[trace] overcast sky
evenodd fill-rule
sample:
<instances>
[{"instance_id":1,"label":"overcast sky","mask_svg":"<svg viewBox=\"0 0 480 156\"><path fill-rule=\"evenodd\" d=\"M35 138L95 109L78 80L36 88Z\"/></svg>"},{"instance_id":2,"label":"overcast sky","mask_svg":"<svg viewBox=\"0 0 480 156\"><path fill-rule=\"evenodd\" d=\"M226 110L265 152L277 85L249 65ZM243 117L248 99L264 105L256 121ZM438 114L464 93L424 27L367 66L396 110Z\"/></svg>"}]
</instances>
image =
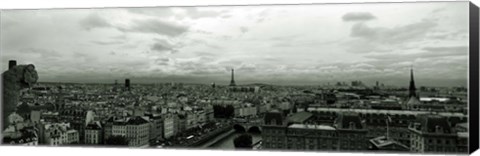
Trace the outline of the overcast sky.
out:
<instances>
[{"instance_id":1,"label":"overcast sky","mask_svg":"<svg viewBox=\"0 0 480 156\"><path fill-rule=\"evenodd\" d=\"M376 80L386 84L408 86L410 66L414 67L417 85L455 86L459 85L466 86L468 65L468 2L438 2L434 3L407 3L311 5L246 6L186 7L79 9L37 10L15 10L3 11L1 15L1 58L3 71L7 69L8 60L15 59L20 64L35 64L41 81L86 82L111 82L128 78L134 82L166 82L175 81L182 82L227 84L230 80L230 69L235 68L235 77L238 84L255 83L290 84L320 84L328 82L360 80L372 85Z\"/></svg>"}]
</instances>

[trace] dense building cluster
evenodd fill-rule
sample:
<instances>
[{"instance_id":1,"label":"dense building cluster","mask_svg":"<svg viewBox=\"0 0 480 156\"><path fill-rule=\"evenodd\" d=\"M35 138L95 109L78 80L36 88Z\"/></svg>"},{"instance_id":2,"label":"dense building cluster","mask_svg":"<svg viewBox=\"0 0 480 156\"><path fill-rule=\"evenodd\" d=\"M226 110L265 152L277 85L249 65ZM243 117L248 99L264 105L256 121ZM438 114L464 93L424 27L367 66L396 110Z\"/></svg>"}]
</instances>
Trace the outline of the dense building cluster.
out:
<instances>
[{"instance_id":1,"label":"dense building cluster","mask_svg":"<svg viewBox=\"0 0 480 156\"><path fill-rule=\"evenodd\" d=\"M372 90L358 88L359 82L352 83L352 87L339 89L334 91L314 90L303 91L305 94L294 95L293 104L299 106L290 112L279 109L265 114L262 136L263 149L272 149L313 150L352 150L356 151L375 150L432 153L467 153L468 138L466 90L461 88L441 89L431 89L428 93L424 87L421 95L431 95L423 97L419 95L416 89L412 69L410 85L406 96L401 96L396 89L383 89L377 84ZM336 98L326 98L332 91ZM341 86L342 82L336 85ZM333 99L334 102L327 102Z\"/></svg>"},{"instance_id":2,"label":"dense building cluster","mask_svg":"<svg viewBox=\"0 0 480 156\"><path fill-rule=\"evenodd\" d=\"M240 85L234 81L233 68L229 85L172 83L141 84L127 78L123 85L116 82L108 84L50 83L41 83L21 92L15 112L9 115L9 125L3 131L3 143L8 144L61 146L66 145L151 147L202 147L211 146L212 142L235 131L245 133L256 131L261 133L261 141L255 142L255 149L322 150L362 151L371 150L422 152L462 153L468 151L467 101L466 89L461 87L424 87L416 88L412 70L409 88L388 86L377 81L372 87L360 81L354 81L349 85L341 81L333 85L303 86L287 86L260 84L246 84Z\"/></svg>"}]
</instances>

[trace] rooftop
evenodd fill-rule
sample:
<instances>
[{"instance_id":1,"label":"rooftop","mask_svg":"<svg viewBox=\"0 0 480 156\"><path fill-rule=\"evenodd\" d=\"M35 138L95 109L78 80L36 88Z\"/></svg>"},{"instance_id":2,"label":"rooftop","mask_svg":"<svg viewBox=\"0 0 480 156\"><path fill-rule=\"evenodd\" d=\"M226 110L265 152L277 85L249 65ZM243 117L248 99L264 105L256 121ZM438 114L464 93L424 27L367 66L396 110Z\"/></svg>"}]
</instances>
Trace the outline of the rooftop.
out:
<instances>
[{"instance_id":1,"label":"rooftop","mask_svg":"<svg viewBox=\"0 0 480 156\"><path fill-rule=\"evenodd\" d=\"M302 124L293 124L289 126L288 127L288 128L305 129L310 129L327 130L337 130L334 127L326 125L318 125Z\"/></svg>"},{"instance_id":2,"label":"rooftop","mask_svg":"<svg viewBox=\"0 0 480 156\"><path fill-rule=\"evenodd\" d=\"M93 130L101 130L102 128L100 124L101 123L95 122L93 123L91 123L86 126L86 129Z\"/></svg>"},{"instance_id":3,"label":"rooftop","mask_svg":"<svg viewBox=\"0 0 480 156\"><path fill-rule=\"evenodd\" d=\"M307 120L312 117L312 113L306 112L300 112L296 113L289 117L288 120L291 122L298 123L302 123L306 121Z\"/></svg>"},{"instance_id":4,"label":"rooftop","mask_svg":"<svg viewBox=\"0 0 480 156\"><path fill-rule=\"evenodd\" d=\"M468 138L469 137L469 133L467 132L457 132L458 137L464 138Z\"/></svg>"},{"instance_id":5,"label":"rooftop","mask_svg":"<svg viewBox=\"0 0 480 156\"><path fill-rule=\"evenodd\" d=\"M432 113L428 111L423 111L403 110L382 110L362 109L352 109L332 108L312 107L310 107L309 106L308 111L325 111L344 112L348 112L367 113L371 113L386 114L390 114L409 115L430 114ZM438 115L450 117L467 117L467 115L462 113L444 112L438 112Z\"/></svg>"},{"instance_id":6,"label":"rooftop","mask_svg":"<svg viewBox=\"0 0 480 156\"><path fill-rule=\"evenodd\" d=\"M130 118L127 120L127 124L136 125L138 125L147 123L149 122L145 119L141 117L140 118L139 116Z\"/></svg>"},{"instance_id":7,"label":"rooftop","mask_svg":"<svg viewBox=\"0 0 480 156\"><path fill-rule=\"evenodd\" d=\"M381 149L388 146L392 145L396 145L404 149L404 150L408 150L409 148L406 146L396 141L388 139L384 136L379 136L381 137L374 138L369 140L373 145L380 149Z\"/></svg>"},{"instance_id":8,"label":"rooftop","mask_svg":"<svg viewBox=\"0 0 480 156\"><path fill-rule=\"evenodd\" d=\"M458 123L457 126L460 127L468 129L469 128L469 124L467 123Z\"/></svg>"},{"instance_id":9,"label":"rooftop","mask_svg":"<svg viewBox=\"0 0 480 156\"><path fill-rule=\"evenodd\" d=\"M276 110L269 112L265 113L264 120L265 124L269 124L282 125L283 123L284 118L282 113L277 110Z\"/></svg>"},{"instance_id":10,"label":"rooftop","mask_svg":"<svg viewBox=\"0 0 480 156\"><path fill-rule=\"evenodd\" d=\"M447 134L452 133L451 127L446 117L441 116L437 115L419 115L416 121L417 124L420 124L414 128L423 132L430 133L437 133L439 132Z\"/></svg>"},{"instance_id":11,"label":"rooftop","mask_svg":"<svg viewBox=\"0 0 480 156\"><path fill-rule=\"evenodd\" d=\"M449 98L432 97L422 97L421 96L420 101L436 101L443 102L448 101L451 99Z\"/></svg>"},{"instance_id":12,"label":"rooftop","mask_svg":"<svg viewBox=\"0 0 480 156\"><path fill-rule=\"evenodd\" d=\"M340 129L350 129L351 124L353 124L354 128L357 129L363 129L364 127L362 124L362 122L360 116L355 112L343 112L336 118L335 123L336 127Z\"/></svg>"}]
</instances>

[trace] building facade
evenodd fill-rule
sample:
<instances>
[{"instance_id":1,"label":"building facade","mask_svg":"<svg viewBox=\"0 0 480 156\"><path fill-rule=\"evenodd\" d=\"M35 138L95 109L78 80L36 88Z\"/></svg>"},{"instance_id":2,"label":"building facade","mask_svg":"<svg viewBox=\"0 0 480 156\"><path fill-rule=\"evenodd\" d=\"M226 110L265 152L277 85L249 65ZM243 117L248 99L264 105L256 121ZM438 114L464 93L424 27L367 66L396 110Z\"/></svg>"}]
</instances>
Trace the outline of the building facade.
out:
<instances>
[{"instance_id":1,"label":"building facade","mask_svg":"<svg viewBox=\"0 0 480 156\"><path fill-rule=\"evenodd\" d=\"M339 147L338 138L336 130L334 127L325 125L320 125L298 124L293 124L288 126L286 134L286 148L290 150L337 150Z\"/></svg>"},{"instance_id":2,"label":"building facade","mask_svg":"<svg viewBox=\"0 0 480 156\"><path fill-rule=\"evenodd\" d=\"M355 151L367 150L367 147L368 141L366 137L368 130L365 125L362 121L360 117L357 113L341 113L336 119L334 125L338 133L338 138L340 143L339 145L339 149L342 150L357 150Z\"/></svg>"},{"instance_id":3,"label":"building facade","mask_svg":"<svg viewBox=\"0 0 480 156\"><path fill-rule=\"evenodd\" d=\"M173 114L167 114L167 116L166 114L164 118L163 131L163 137L166 139L168 139L174 136L175 134L175 120Z\"/></svg>"},{"instance_id":4,"label":"building facade","mask_svg":"<svg viewBox=\"0 0 480 156\"><path fill-rule=\"evenodd\" d=\"M465 147L466 143L464 139L469 137L462 135L464 133L457 133L453 127L451 127L446 117L444 117L437 115L420 115L417 120L410 125L409 129L411 132L410 138L411 142L410 150L414 152L427 153L465 153L469 151Z\"/></svg>"},{"instance_id":5,"label":"building facade","mask_svg":"<svg viewBox=\"0 0 480 156\"><path fill-rule=\"evenodd\" d=\"M126 136L129 142L129 146L134 147L147 147L149 144L149 140L150 124L147 119L137 116L138 117L133 117L128 119L126 123Z\"/></svg>"},{"instance_id":6,"label":"building facade","mask_svg":"<svg viewBox=\"0 0 480 156\"><path fill-rule=\"evenodd\" d=\"M79 143L80 140L79 137L80 136L78 131L74 129L70 126L70 123L48 123L44 125L43 138L41 144L44 144L52 146L57 146L75 143Z\"/></svg>"},{"instance_id":7,"label":"building facade","mask_svg":"<svg viewBox=\"0 0 480 156\"><path fill-rule=\"evenodd\" d=\"M85 129L85 135L84 141L85 139L85 144L94 145L102 144L103 142L103 129L101 125L97 122L98 123L92 123L87 125Z\"/></svg>"},{"instance_id":8,"label":"building facade","mask_svg":"<svg viewBox=\"0 0 480 156\"><path fill-rule=\"evenodd\" d=\"M128 142L128 146L133 147L145 147L149 145L150 129L150 123L146 118L138 116L134 116L136 117L130 117L114 120L110 120L112 123L111 136L122 136L126 138Z\"/></svg>"}]
</instances>

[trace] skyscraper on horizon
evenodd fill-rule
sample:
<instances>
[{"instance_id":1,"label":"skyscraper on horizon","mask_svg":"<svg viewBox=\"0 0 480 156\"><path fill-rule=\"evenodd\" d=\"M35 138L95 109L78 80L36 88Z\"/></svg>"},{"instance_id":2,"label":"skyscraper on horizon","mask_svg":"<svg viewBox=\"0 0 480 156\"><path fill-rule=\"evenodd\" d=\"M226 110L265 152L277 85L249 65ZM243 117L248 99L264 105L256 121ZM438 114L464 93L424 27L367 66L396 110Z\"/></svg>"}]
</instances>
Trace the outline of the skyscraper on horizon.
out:
<instances>
[{"instance_id":1,"label":"skyscraper on horizon","mask_svg":"<svg viewBox=\"0 0 480 156\"><path fill-rule=\"evenodd\" d=\"M126 91L130 91L130 79L125 79L125 89Z\"/></svg>"}]
</instances>

